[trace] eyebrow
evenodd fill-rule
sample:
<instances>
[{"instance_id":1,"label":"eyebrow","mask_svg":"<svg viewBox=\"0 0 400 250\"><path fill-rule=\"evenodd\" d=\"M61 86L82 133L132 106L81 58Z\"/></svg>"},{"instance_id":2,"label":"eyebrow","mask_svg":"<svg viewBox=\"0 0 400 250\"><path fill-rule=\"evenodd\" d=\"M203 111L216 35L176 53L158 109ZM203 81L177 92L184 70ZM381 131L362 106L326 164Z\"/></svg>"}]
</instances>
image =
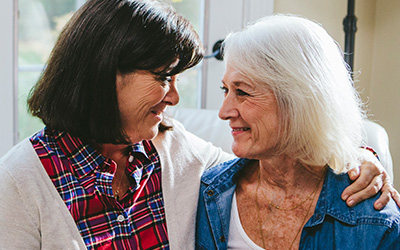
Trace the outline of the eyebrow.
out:
<instances>
[{"instance_id":1,"label":"eyebrow","mask_svg":"<svg viewBox=\"0 0 400 250\"><path fill-rule=\"evenodd\" d=\"M232 83L237 87L242 86L243 86L243 85L250 88L254 89L255 86L253 86L243 81L236 81ZM221 82L226 85L226 84L223 79L222 80Z\"/></svg>"}]
</instances>

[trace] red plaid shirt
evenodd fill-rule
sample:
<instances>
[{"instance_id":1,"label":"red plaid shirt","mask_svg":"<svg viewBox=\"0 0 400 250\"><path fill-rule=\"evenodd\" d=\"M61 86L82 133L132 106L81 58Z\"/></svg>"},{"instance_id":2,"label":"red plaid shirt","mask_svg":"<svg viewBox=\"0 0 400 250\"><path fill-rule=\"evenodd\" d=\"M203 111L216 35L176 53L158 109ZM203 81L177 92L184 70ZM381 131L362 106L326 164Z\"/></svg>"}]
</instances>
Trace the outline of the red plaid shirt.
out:
<instances>
[{"instance_id":1,"label":"red plaid shirt","mask_svg":"<svg viewBox=\"0 0 400 250\"><path fill-rule=\"evenodd\" d=\"M161 185L161 171L159 157L151 141L145 141L132 145L130 152L132 162L127 161L126 171L133 179L132 184L127 194L119 201L114 198L111 184L116 168L115 163L101 155L94 149L77 138L73 137L66 133L45 129L30 138L31 142L43 165L75 221L83 239L88 249L169 249L169 246Z\"/></svg>"}]
</instances>

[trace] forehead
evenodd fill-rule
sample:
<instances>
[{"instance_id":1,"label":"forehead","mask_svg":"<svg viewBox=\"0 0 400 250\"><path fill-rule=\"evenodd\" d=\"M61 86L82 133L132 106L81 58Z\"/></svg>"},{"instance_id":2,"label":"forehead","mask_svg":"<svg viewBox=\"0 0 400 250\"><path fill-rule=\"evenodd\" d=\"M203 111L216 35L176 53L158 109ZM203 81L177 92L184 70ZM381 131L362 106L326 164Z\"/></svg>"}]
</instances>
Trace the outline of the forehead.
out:
<instances>
[{"instance_id":1,"label":"forehead","mask_svg":"<svg viewBox=\"0 0 400 250\"><path fill-rule=\"evenodd\" d=\"M233 67L228 64L225 70L225 72L222 81L225 84L232 84L236 86L243 86L254 87L252 80L247 77Z\"/></svg>"},{"instance_id":2,"label":"forehead","mask_svg":"<svg viewBox=\"0 0 400 250\"><path fill-rule=\"evenodd\" d=\"M255 91L258 93L271 95L269 94L274 94L274 92L270 85L269 85L267 81L263 81L261 82L251 78L250 77L245 75L238 70L233 67L228 63L225 72L222 82L225 85L231 85L238 88L241 88L248 91Z\"/></svg>"}]
</instances>

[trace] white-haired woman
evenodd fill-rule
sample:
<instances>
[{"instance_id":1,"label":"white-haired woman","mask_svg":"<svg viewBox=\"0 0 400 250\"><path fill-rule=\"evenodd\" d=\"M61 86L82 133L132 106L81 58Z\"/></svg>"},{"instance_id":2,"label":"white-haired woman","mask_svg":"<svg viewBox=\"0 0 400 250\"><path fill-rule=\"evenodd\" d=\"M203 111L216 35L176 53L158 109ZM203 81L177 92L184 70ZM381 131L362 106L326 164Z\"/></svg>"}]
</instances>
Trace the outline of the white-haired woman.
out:
<instances>
[{"instance_id":1,"label":"white-haired woman","mask_svg":"<svg viewBox=\"0 0 400 250\"><path fill-rule=\"evenodd\" d=\"M348 70L337 45L321 26L304 18L287 15L277 15L264 18L242 31L231 34L225 40L225 50L226 71L223 79L224 101L219 114L220 118L229 120L234 140L232 150L239 158L206 171L202 177L197 218L196 249L392 249L400 244L400 212L392 200L382 211L373 210L373 204L377 197L373 197L354 207L347 207L340 194L352 182L344 172L358 164L362 142L362 120L364 116L359 97L353 86Z\"/></svg>"}]
</instances>

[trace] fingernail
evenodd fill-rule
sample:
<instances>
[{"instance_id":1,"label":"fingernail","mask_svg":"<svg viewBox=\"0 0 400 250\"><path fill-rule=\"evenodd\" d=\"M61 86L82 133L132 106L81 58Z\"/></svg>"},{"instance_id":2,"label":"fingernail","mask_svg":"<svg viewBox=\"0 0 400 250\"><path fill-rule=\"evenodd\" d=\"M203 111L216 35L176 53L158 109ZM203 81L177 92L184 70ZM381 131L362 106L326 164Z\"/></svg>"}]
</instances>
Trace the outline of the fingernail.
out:
<instances>
[{"instance_id":1,"label":"fingernail","mask_svg":"<svg viewBox=\"0 0 400 250\"><path fill-rule=\"evenodd\" d=\"M348 201L347 205L348 203L348 207L349 205L350 207L354 204L354 200L349 200L351 201Z\"/></svg>"},{"instance_id":2,"label":"fingernail","mask_svg":"<svg viewBox=\"0 0 400 250\"><path fill-rule=\"evenodd\" d=\"M350 171L349 174L350 178L351 178L355 177L356 173L354 171Z\"/></svg>"},{"instance_id":3,"label":"fingernail","mask_svg":"<svg viewBox=\"0 0 400 250\"><path fill-rule=\"evenodd\" d=\"M377 203L376 204L377 210L380 210L382 208L382 204L379 202Z\"/></svg>"}]
</instances>

